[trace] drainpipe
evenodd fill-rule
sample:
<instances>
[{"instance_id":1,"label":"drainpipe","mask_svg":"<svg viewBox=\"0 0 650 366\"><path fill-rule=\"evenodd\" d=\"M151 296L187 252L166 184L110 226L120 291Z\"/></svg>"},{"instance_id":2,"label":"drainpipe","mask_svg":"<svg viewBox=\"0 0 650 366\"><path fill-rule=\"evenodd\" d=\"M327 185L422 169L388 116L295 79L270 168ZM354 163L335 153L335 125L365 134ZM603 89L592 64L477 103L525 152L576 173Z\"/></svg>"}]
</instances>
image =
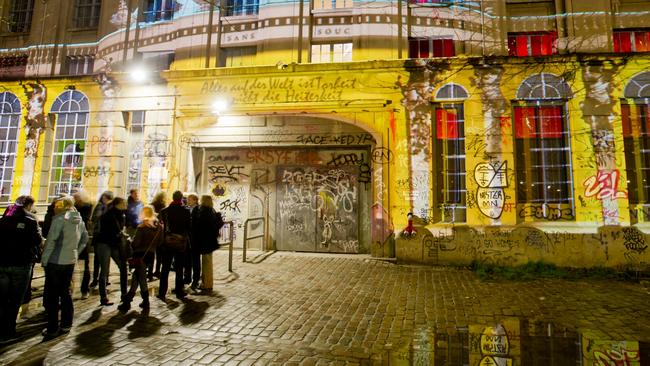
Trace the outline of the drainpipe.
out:
<instances>
[{"instance_id":1,"label":"drainpipe","mask_svg":"<svg viewBox=\"0 0 650 366\"><path fill-rule=\"evenodd\" d=\"M402 16L402 0L398 0L397 3L397 18L398 16L397 22L398 28L397 32L398 44L398 59L402 59L403 54L402 47L402 42L403 44L402 37L402 29L403 25Z\"/></svg>"},{"instance_id":2,"label":"drainpipe","mask_svg":"<svg viewBox=\"0 0 650 366\"><path fill-rule=\"evenodd\" d=\"M304 0L299 0L299 10L298 33L298 56L297 61L299 64L302 63L303 41L303 27L304 5Z\"/></svg>"},{"instance_id":3,"label":"drainpipe","mask_svg":"<svg viewBox=\"0 0 650 366\"><path fill-rule=\"evenodd\" d=\"M213 18L214 12L214 8L215 4L214 1L208 1L209 7L210 5L209 11L209 15L207 31L206 54L205 64L205 68L209 68L210 66L211 49L212 35Z\"/></svg>"},{"instance_id":4,"label":"drainpipe","mask_svg":"<svg viewBox=\"0 0 650 366\"><path fill-rule=\"evenodd\" d=\"M222 20L221 20L223 13L224 15L223 8L224 10L223 1L225 0L219 0L219 9L217 21L217 38L215 54L215 67L220 67L220 58L222 39L222 30L221 32L222 24Z\"/></svg>"}]
</instances>

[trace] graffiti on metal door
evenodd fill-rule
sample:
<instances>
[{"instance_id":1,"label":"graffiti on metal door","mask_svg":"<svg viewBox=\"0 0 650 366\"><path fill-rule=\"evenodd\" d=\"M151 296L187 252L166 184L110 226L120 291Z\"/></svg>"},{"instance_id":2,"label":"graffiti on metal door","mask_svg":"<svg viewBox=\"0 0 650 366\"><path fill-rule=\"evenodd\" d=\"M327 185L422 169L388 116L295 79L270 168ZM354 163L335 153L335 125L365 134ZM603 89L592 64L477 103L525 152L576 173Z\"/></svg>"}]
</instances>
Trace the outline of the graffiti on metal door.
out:
<instances>
[{"instance_id":1,"label":"graffiti on metal door","mask_svg":"<svg viewBox=\"0 0 650 366\"><path fill-rule=\"evenodd\" d=\"M357 172L353 169L318 167L278 167L277 211L279 219L277 229L279 236L278 248L286 250L332 252L348 252L355 253L359 251L358 230L358 200L359 192Z\"/></svg>"}]
</instances>

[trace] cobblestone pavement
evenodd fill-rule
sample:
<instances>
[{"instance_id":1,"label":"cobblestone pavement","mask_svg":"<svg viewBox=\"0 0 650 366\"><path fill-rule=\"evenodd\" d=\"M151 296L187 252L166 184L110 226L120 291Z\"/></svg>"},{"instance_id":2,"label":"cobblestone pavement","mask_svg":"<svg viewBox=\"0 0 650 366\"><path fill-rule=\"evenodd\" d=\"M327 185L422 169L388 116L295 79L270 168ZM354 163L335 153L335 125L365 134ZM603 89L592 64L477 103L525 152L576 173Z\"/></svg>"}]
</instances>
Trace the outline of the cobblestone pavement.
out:
<instances>
[{"instance_id":1,"label":"cobblestone pavement","mask_svg":"<svg viewBox=\"0 0 650 366\"><path fill-rule=\"evenodd\" d=\"M257 263L241 263L241 256L235 256L233 274L226 272L227 251L219 251L215 256L215 290L210 296L192 295L183 303L169 295L166 304L152 296L152 306L148 314L141 313L137 296L132 310L125 314L117 311L118 275L111 276L114 306L101 308L96 293L86 300L79 299L78 287L75 293L75 322L71 333L44 343L40 335L45 323L38 298L33 300L29 313L18 325L23 337L19 342L0 349L0 364L108 365L163 364L291 365L338 364L389 364L392 350L412 346L428 334L434 334L440 347L440 334L450 335L449 341L472 325L492 325L505 319L518 319L524 324L552 324L556 332L581 332L600 339L650 341L650 295L644 286L635 283L604 280L539 280L527 282L486 282L478 280L472 271L463 269L397 265L363 256L275 253L258 257Z\"/></svg>"}]
</instances>

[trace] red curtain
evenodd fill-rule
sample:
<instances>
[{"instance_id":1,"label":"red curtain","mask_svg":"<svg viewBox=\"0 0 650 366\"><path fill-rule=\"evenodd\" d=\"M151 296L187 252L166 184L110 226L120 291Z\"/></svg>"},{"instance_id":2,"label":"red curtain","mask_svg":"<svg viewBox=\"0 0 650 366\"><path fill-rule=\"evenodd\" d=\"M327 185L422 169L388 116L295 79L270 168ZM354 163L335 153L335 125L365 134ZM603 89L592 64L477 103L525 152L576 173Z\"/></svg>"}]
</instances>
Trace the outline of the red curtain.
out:
<instances>
[{"instance_id":1,"label":"red curtain","mask_svg":"<svg viewBox=\"0 0 650 366\"><path fill-rule=\"evenodd\" d=\"M457 115L456 110L452 109L447 109L438 108L436 111L436 134L438 139L455 139L459 138L458 127Z\"/></svg>"}]
</instances>

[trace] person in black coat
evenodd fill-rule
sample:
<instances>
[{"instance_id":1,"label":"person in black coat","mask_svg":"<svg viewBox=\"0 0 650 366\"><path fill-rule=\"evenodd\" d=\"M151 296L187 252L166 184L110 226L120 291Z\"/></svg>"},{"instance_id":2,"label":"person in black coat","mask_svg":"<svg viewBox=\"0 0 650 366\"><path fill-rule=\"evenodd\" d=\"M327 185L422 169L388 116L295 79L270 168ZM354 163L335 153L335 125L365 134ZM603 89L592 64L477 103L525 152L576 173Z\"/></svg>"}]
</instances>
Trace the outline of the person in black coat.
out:
<instances>
[{"instance_id":1,"label":"person in black coat","mask_svg":"<svg viewBox=\"0 0 650 366\"><path fill-rule=\"evenodd\" d=\"M177 298L181 299L185 298L184 283L183 279L185 259L187 252L187 245L184 250L172 250L163 244L161 247L162 261L162 265L158 298L165 301L168 288L168 278L172 261L174 261L175 277L175 293ZM177 234L183 236L187 244L191 229L191 219L189 211L185 208L182 201L183 195L181 191L175 191L172 196L173 200L168 207L164 208L160 213L159 218L164 223L166 236L170 234Z\"/></svg>"},{"instance_id":2,"label":"person in black coat","mask_svg":"<svg viewBox=\"0 0 650 366\"><path fill-rule=\"evenodd\" d=\"M195 290L198 286L198 282L201 277L201 267L203 268L203 280L202 289L208 291L212 291L212 252L219 248L218 238L219 232L224 223L221 214L214 211L212 197L204 194L201 198L200 206L194 209L192 213L192 250L193 260L198 261L198 274L195 268L195 276L191 287ZM204 263L203 267L200 262Z\"/></svg>"},{"instance_id":3,"label":"person in black coat","mask_svg":"<svg viewBox=\"0 0 650 366\"><path fill-rule=\"evenodd\" d=\"M3 245L3 252L0 258L0 344L12 341L16 335L16 318L25 293L29 286L32 273L33 266L40 258L43 238L36 218L31 212L35 200L29 196L22 196L17 199L16 203L0 220L0 235Z\"/></svg>"},{"instance_id":4,"label":"person in black coat","mask_svg":"<svg viewBox=\"0 0 650 366\"><path fill-rule=\"evenodd\" d=\"M127 275L126 258L122 258L120 251L120 245L122 238L122 233L125 227L125 214L127 207L126 200L120 197L116 197L108 206L108 210L100 217L100 228L96 238L95 250L98 258L100 267L99 280L100 304L103 306L109 306L113 304L107 297L106 287L111 259L117 264L120 274L120 288L122 297L126 295L127 291Z\"/></svg>"}]
</instances>

